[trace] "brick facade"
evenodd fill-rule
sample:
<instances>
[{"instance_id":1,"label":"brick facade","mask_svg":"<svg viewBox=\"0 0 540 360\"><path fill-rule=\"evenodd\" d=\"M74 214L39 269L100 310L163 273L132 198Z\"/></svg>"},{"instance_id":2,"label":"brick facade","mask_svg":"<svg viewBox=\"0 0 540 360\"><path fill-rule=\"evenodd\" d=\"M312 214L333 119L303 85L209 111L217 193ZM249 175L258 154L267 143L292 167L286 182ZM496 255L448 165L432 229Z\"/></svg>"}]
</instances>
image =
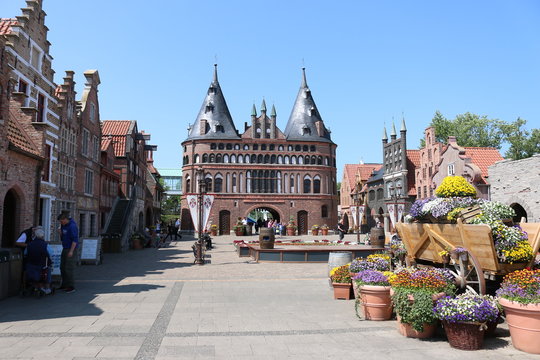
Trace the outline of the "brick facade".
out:
<instances>
[{"instance_id":1,"label":"brick facade","mask_svg":"<svg viewBox=\"0 0 540 360\"><path fill-rule=\"evenodd\" d=\"M518 160L508 160L500 161L490 166L488 170L491 187L491 200L501 202L511 206L516 211L517 215L514 220L517 222L524 216L528 222L540 222L540 192L538 184L540 183L540 155L537 154L529 158Z\"/></svg>"},{"instance_id":2,"label":"brick facade","mask_svg":"<svg viewBox=\"0 0 540 360\"><path fill-rule=\"evenodd\" d=\"M434 174L438 171L442 153L447 147L443 144L436 141L435 129L432 127L428 127L424 133L424 139L425 143L424 147L419 150L420 154L420 165L416 170L415 179L418 199L422 199L434 196L435 192L436 186L432 179Z\"/></svg>"}]
</instances>

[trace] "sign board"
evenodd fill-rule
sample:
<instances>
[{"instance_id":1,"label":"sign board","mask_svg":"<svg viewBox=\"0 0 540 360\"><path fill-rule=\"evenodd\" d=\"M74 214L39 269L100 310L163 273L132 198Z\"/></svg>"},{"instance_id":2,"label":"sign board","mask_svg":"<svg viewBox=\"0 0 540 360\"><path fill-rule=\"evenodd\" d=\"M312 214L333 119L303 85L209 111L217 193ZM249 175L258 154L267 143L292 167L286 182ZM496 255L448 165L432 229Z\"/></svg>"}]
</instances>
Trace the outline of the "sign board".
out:
<instances>
[{"instance_id":1,"label":"sign board","mask_svg":"<svg viewBox=\"0 0 540 360\"><path fill-rule=\"evenodd\" d=\"M82 243L81 247L80 258L81 262L88 262L98 264L101 262L100 260L101 238L86 238L84 239L79 239Z\"/></svg>"},{"instance_id":2,"label":"sign board","mask_svg":"<svg viewBox=\"0 0 540 360\"><path fill-rule=\"evenodd\" d=\"M61 244L53 244L49 243L48 246L52 254L51 259L53 263L52 275L59 275L61 274L60 269L62 246Z\"/></svg>"}]
</instances>

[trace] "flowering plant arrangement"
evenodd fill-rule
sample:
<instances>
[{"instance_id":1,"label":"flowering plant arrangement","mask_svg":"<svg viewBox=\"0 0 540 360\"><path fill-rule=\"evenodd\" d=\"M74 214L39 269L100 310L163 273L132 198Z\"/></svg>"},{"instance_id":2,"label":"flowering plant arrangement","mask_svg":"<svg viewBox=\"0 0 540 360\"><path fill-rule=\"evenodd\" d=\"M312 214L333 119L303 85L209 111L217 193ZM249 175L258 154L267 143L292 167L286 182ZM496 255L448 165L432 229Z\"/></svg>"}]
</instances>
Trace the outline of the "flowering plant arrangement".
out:
<instances>
[{"instance_id":1,"label":"flowering plant arrangement","mask_svg":"<svg viewBox=\"0 0 540 360\"><path fill-rule=\"evenodd\" d=\"M330 275L332 282L337 283L349 283L351 282L351 278L348 265L342 265L331 270Z\"/></svg>"},{"instance_id":2,"label":"flowering plant arrangement","mask_svg":"<svg viewBox=\"0 0 540 360\"><path fill-rule=\"evenodd\" d=\"M355 275L352 280L356 282L359 286L362 285L372 285L385 286L389 286L388 277L392 275L392 273L388 271L389 272L384 272L373 270L364 270Z\"/></svg>"},{"instance_id":3,"label":"flowering plant arrangement","mask_svg":"<svg viewBox=\"0 0 540 360\"><path fill-rule=\"evenodd\" d=\"M505 276L500 288L496 292L496 296L523 304L540 303L540 269L536 269L532 270L528 269L515 271Z\"/></svg>"},{"instance_id":4,"label":"flowering plant arrangement","mask_svg":"<svg viewBox=\"0 0 540 360\"><path fill-rule=\"evenodd\" d=\"M451 323L462 322L477 322L482 323L495 321L499 315L499 309L493 298L488 295L484 296L475 294L464 293L453 298L448 296L438 300L433 310L437 318Z\"/></svg>"},{"instance_id":5,"label":"flowering plant arrangement","mask_svg":"<svg viewBox=\"0 0 540 360\"><path fill-rule=\"evenodd\" d=\"M448 176L443 179L442 183L438 186L435 192L438 197L444 198L460 196L461 197L471 196L472 197L476 197L476 189L472 185L468 183L466 179L460 176Z\"/></svg>"},{"instance_id":6,"label":"flowering plant arrangement","mask_svg":"<svg viewBox=\"0 0 540 360\"><path fill-rule=\"evenodd\" d=\"M409 214L413 219L420 220L427 218L428 213L423 209L424 205L435 199L432 197L424 199L418 200L416 200L412 205Z\"/></svg>"},{"instance_id":7,"label":"flowering plant arrangement","mask_svg":"<svg viewBox=\"0 0 540 360\"><path fill-rule=\"evenodd\" d=\"M354 259L349 266L349 271L352 273L357 273L365 270L390 271L390 260L388 255L382 254L372 254L365 259L361 258Z\"/></svg>"},{"instance_id":8,"label":"flowering plant arrangement","mask_svg":"<svg viewBox=\"0 0 540 360\"><path fill-rule=\"evenodd\" d=\"M389 278L389 282L393 289L392 301L395 309L402 323L410 324L412 328L418 331L422 331L424 324L430 324L437 320L433 311L433 295L440 292L444 292L451 295L455 289L455 285L453 281L453 275L446 269L431 268L421 269L407 268L399 271ZM415 301L410 301L412 297Z\"/></svg>"},{"instance_id":9,"label":"flowering plant arrangement","mask_svg":"<svg viewBox=\"0 0 540 360\"><path fill-rule=\"evenodd\" d=\"M438 251L438 255L442 257L442 256L446 256L450 254L449 253L447 250L443 250L439 252Z\"/></svg>"},{"instance_id":10,"label":"flowering plant arrangement","mask_svg":"<svg viewBox=\"0 0 540 360\"><path fill-rule=\"evenodd\" d=\"M483 215L489 219L497 220L504 219L508 219L513 218L516 214L514 209L509 206L499 202L495 201L483 201L479 203L479 205L482 211Z\"/></svg>"},{"instance_id":11,"label":"flowering plant arrangement","mask_svg":"<svg viewBox=\"0 0 540 360\"><path fill-rule=\"evenodd\" d=\"M218 228L217 224L212 224L210 227L211 230L217 230Z\"/></svg>"},{"instance_id":12,"label":"flowering plant arrangement","mask_svg":"<svg viewBox=\"0 0 540 360\"><path fill-rule=\"evenodd\" d=\"M407 251L404 244L403 243L398 237L392 237L390 243L390 248L392 253L394 257L398 258L404 255L406 255Z\"/></svg>"},{"instance_id":13,"label":"flowering plant arrangement","mask_svg":"<svg viewBox=\"0 0 540 360\"><path fill-rule=\"evenodd\" d=\"M323 229L329 229L328 225L327 224L323 224L320 228Z\"/></svg>"},{"instance_id":14,"label":"flowering plant arrangement","mask_svg":"<svg viewBox=\"0 0 540 360\"><path fill-rule=\"evenodd\" d=\"M311 229L314 230L318 230L319 229L319 225L315 224L313 225L312 225Z\"/></svg>"}]
</instances>

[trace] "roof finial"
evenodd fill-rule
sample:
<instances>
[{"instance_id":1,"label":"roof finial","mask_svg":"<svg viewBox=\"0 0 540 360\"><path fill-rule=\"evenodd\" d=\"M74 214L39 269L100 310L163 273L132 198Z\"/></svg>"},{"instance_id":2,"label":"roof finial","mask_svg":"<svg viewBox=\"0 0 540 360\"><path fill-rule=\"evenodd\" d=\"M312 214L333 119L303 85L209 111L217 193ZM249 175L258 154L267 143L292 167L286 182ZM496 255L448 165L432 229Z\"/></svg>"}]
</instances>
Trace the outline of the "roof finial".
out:
<instances>
[{"instance_id":1,"label":"roof finial","mask_svg":"<svg viewBox=\"0 0 540 360\"><path fill-rule=\"evenodd\" d=\"M383 135L382 140L388 140L387 131L386 132L386 127L384 124L383 129Z\"/></svg>"},{"instance_id":2,"label":"roof finial","mask_svg":"<svg viewBox=\"0 0 540 360\"><path fill-rule=\"evenodd\" d=\"M307 83L305 71L305 67L302 67L302 71L303 73L302 78L302 82L301 86L304 88L307 88Z\"/></svg>"},{"instance_id":3,"label":"roof finial","mask_svg":"<svg viewBox=\"0 0 540 360\"><path fill-rule=\"evenodd\" d=\"M255 104L253 104L252 109L251 116L255 116L256 118L257 114L256 108Z\"/></svg>"},{"instance_id":4,"label":"roof finial","mask_svg":"<svg viewBox=\"0 0 540 360\"><path fill-rule=\"evenodd\" d=\"M261 105L261 112L265 112L265 114L267 110L266 105L264 97Z\"/></svg>"},{"instance_id":5,"label":"roof finial","mask_svg":"<svg viewBox=\"0 0 540 360\"><path fill-rule=\"evenodd\" d=\"M272 117L276 117L276 110L274 105L273 103L270 116Z\"/></svg>"},{"instance_id":6,"label":"roof finial","mask_svg":"<svg viewBox=\"0 0 540 360\"><path fill-rule=\"evenodd\" d=\"M400 132L402 132L407 131L405 123L404 113L402 111L402 122Z\"/></svg>"},{"instance_id":7,"label":"roof finial","mask_svg":"<svg viewBox=\"0 0 540 360\"><path fill-rule=\"evenodd\" d=\"M217 69L217 63L215 63L214 66L214 73L213 82L217 83L218 82Z\"/></svg>"}]
</instances>

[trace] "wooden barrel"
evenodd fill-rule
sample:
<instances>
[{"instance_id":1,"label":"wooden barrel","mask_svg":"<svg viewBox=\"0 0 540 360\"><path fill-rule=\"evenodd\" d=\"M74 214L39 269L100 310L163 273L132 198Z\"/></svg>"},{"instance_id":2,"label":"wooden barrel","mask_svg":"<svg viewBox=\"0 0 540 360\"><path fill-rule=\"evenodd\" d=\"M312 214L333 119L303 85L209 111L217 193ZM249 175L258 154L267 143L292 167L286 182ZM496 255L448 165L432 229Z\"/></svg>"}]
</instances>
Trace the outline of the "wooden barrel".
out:
<instances>
[{"instance_id":1,"label":"wooden barrel","mask_svg":"<svg viewBox=\"0 0 540 360\"><path fill-rule=\"evenodd\" d=\"M379 247L384 247L385 243L385 237L384 228L377 227L373 227L370 232L370 243L372 246Z\"/></svg>"},{"instance_id":2,"label":"wooden barrel","mask_svg":"<svg viewBox=\"0 0 540 360\"><path fill-rule=\"evenodd\" d=\"M261 249L273 249L274 247L275 236L274 229L272 228L260 228L259 231L259 245Z\"/></svg>"},{"instance_id":3,"label":"wooden barrel","mask_svg":"<svg viewBox=\"0 0 540 360\"><path fill-rule=\"evenodd\" d=\"M352 260L352 252L340 251L338 252L330 252L329 254L328 267L328 274L330 274L330 272L333 268L347 264L351 262Z\"/></svg>"}]
</instances>

